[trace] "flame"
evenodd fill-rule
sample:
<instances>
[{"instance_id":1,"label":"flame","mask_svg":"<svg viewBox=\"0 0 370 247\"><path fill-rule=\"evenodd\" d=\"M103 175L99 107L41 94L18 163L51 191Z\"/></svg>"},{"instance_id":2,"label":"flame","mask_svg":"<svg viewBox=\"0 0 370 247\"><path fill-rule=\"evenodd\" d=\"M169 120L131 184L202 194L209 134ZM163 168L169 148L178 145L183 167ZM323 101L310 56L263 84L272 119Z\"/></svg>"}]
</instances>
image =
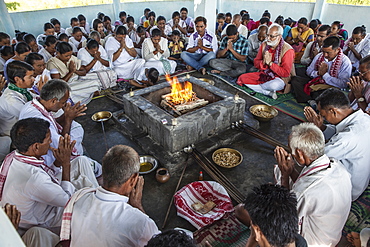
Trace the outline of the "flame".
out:
<instances>
[{"instance_id":1,"label":"flame","mask_svg":"<svg viewBox=\"0 0 370 247\"><path fill-rule=\"evenodd\" d=\"M178 80L178 79L175 75L171 81L170 74L166 74L165 76L167 81L170 83L171 87L171 93L168 100L177 105L178 104L183 104L191 100L192 99L194 94L192 89L192 85L189 81L185 81L183 87L182 85Z\"/></svg>"}]
</instances>

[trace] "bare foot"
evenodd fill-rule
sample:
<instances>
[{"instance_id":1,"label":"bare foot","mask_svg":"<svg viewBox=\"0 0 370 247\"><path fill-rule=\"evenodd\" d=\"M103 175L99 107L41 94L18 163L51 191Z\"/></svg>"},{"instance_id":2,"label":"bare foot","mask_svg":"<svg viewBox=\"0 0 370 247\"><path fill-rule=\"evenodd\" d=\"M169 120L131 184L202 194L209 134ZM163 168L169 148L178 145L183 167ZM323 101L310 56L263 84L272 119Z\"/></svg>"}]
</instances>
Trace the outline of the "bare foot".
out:
<instances>
[{"instance_id":1,"label":"bare foot","mask_svg":"<svg viewBox=\"0 0 370 247\"><path fill-rule=\"evenodd\" d=\"M194 70L194 68L189 65L186 65L186 69L189 71Z\"/></svg>"},{"instance_id":2,"label":"bare foot","mask_svg":"<svg viewBox=\"0 0 370 247\"><path fill-rule=\"evenodd\" d=\"M218 74L220 74L222 72L218 70L211 70L211 73Z\"/></svg>"},{"instance_id":3,"label":"bare foot","mask_svg":"<svg viewBox=\"0 0 370 247\"><path fill-rule=\"evenodd\" d=\"M199 72L203 75L206 75L206 69L205 68L201 68L200 70L199 68Z\"/></svg>"}]
</instances>

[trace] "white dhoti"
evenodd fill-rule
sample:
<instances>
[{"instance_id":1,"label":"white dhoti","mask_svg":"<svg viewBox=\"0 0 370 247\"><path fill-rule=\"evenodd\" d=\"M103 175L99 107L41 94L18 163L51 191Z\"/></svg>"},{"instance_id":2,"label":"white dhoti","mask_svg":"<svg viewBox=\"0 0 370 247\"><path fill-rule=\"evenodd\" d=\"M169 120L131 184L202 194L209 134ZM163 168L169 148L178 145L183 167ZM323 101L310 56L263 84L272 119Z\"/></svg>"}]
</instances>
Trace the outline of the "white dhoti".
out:
<instances>
[{"instance_id":1,"label":"white dhoti","mask_svg":"<svg viewBox=\"0 0 370 247\"><path fill-rule=\"evenodd\" d=\"M87 187L92 187L94 188L99 186L97 181L96 179L96 175L94 172L95 170L99 172L101 175L101 165L95 161L85 156L78 156L71 161L71 165L70 178L71 182L77 190Z\"/></svg>"},{"instance_id":2,"label":"white dhoti","mask_svg":"<svg viewBox=\"0 0 370 247\"><path fill-rule=\"evenodd\" d=\"M26 232L22 237L23 242L24 242L27 247L52 247L56 246L59 242L60 239L58 235L45 228L41 227L33 227L26 231Z\"/></svg>"},{"instance_id":3,"label":"white dhoti","mask_svg":"<svg viewBox=\"0 0 370 247\"><path fill-rule=\"evenodd\" d=\"M136 76L139 74L145 63L145 60L143 59L134 59L124 64L121 64L117 66L114 66L114 70L117 74L118 78L128 79L132 79L132 78L136 79Z\"/></svg>"},{"instance_id":4,"label":"white dhoti","mask_svg":"<svg viewBox=\"0 0 370 247\"><path fill-rule=\"evenodd\" d=\"M284 89L285 85L284 81L280 78L278 77L274 78L274 79L261 84L246 84L244 85L250 88L256 92L261 93L265 95L269 95L274 92L279 91Z\"/></svg>"},{"instance_id":5,"label":"white dhoti","mask_svg":"<svg viewBox=\"0 0 370 247\"><path fill-rule=\"evenodd\" d=\"M145 73L145 69L154 68L158 69L159 75L163 75L169 72L167 71L165 71L164 66L162 61L151 58L144 64L144 68L141 69L140 72L137 77L137 80L145 80L146 78ZM166 59L166 61L168 61L171 67L169 74L170 74L174 73L176 68L177 64L175 61Z\"/></svg>"},{"instance_id":6,"label":"white dhoti","mask_svg":"<svg viewBox=\"0 0 370 247\"><path fill-rule=\"evenodd\" d=\"M71 89L70 96L70 97L74 103L81 102L81 104L88 104L91 100L93 98L94 92L98 91L100 90L100 86L99 79L96 73L90 73L85 76L77 76L72 78L67 82Z\"/></svg>"}]
</instances>

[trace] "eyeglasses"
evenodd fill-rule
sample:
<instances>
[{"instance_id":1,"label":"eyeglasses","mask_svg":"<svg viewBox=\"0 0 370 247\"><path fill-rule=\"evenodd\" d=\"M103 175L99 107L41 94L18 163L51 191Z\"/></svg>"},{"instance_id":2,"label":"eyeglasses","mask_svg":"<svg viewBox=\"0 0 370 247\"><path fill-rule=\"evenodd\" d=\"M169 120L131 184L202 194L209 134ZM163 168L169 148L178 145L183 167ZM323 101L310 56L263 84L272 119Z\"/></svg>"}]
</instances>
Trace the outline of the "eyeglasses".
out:
<instances>
[{"instance_id":1,"label":"eyeglasses","mask_svg":"<svg viewBox=\"0 0 370 247\"><path fill-rule=\"evenodd\" d=\"M267 36L268 38L273 39L279 36L279 34L277 35L273 35L267 34Z\"/></svg>"}]
</instances>

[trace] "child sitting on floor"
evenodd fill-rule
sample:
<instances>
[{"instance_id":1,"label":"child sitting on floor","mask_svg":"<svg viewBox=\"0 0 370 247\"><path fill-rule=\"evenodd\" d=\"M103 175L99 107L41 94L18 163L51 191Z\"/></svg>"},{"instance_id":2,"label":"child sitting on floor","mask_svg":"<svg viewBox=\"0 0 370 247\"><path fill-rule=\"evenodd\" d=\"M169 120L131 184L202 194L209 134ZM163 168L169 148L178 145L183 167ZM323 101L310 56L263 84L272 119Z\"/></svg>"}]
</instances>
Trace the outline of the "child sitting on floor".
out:
<instances>
[{"instance_id":1,"label":"child sitting on floor","mask_svg":"<svg viewBox=\"0 0 370 247\"><path fill-rule=\"evenodd\" d=\"M159 73L157 69L155 68L145 68L145 77L147 78L142 78L142 80L129 80L129 84L135 87L143 88L146 87L151 86L155 84L159 81Z\"/></svg>"},{"instance_id":2,"label":"child sitting on floor","mask_svg":"<svg viewBox=\"0 0 370 247\"><path fill-rule=\"evenodd\" d=\"M184 45L182 41L180 40L181 36L180 32L178 30L174 30L172 33L172 40L174 41L170 41L168 47L170 51L170 57L167 59L174 60L179 60L182 52L184 48Z\"/></svg>"}]
</instances>

